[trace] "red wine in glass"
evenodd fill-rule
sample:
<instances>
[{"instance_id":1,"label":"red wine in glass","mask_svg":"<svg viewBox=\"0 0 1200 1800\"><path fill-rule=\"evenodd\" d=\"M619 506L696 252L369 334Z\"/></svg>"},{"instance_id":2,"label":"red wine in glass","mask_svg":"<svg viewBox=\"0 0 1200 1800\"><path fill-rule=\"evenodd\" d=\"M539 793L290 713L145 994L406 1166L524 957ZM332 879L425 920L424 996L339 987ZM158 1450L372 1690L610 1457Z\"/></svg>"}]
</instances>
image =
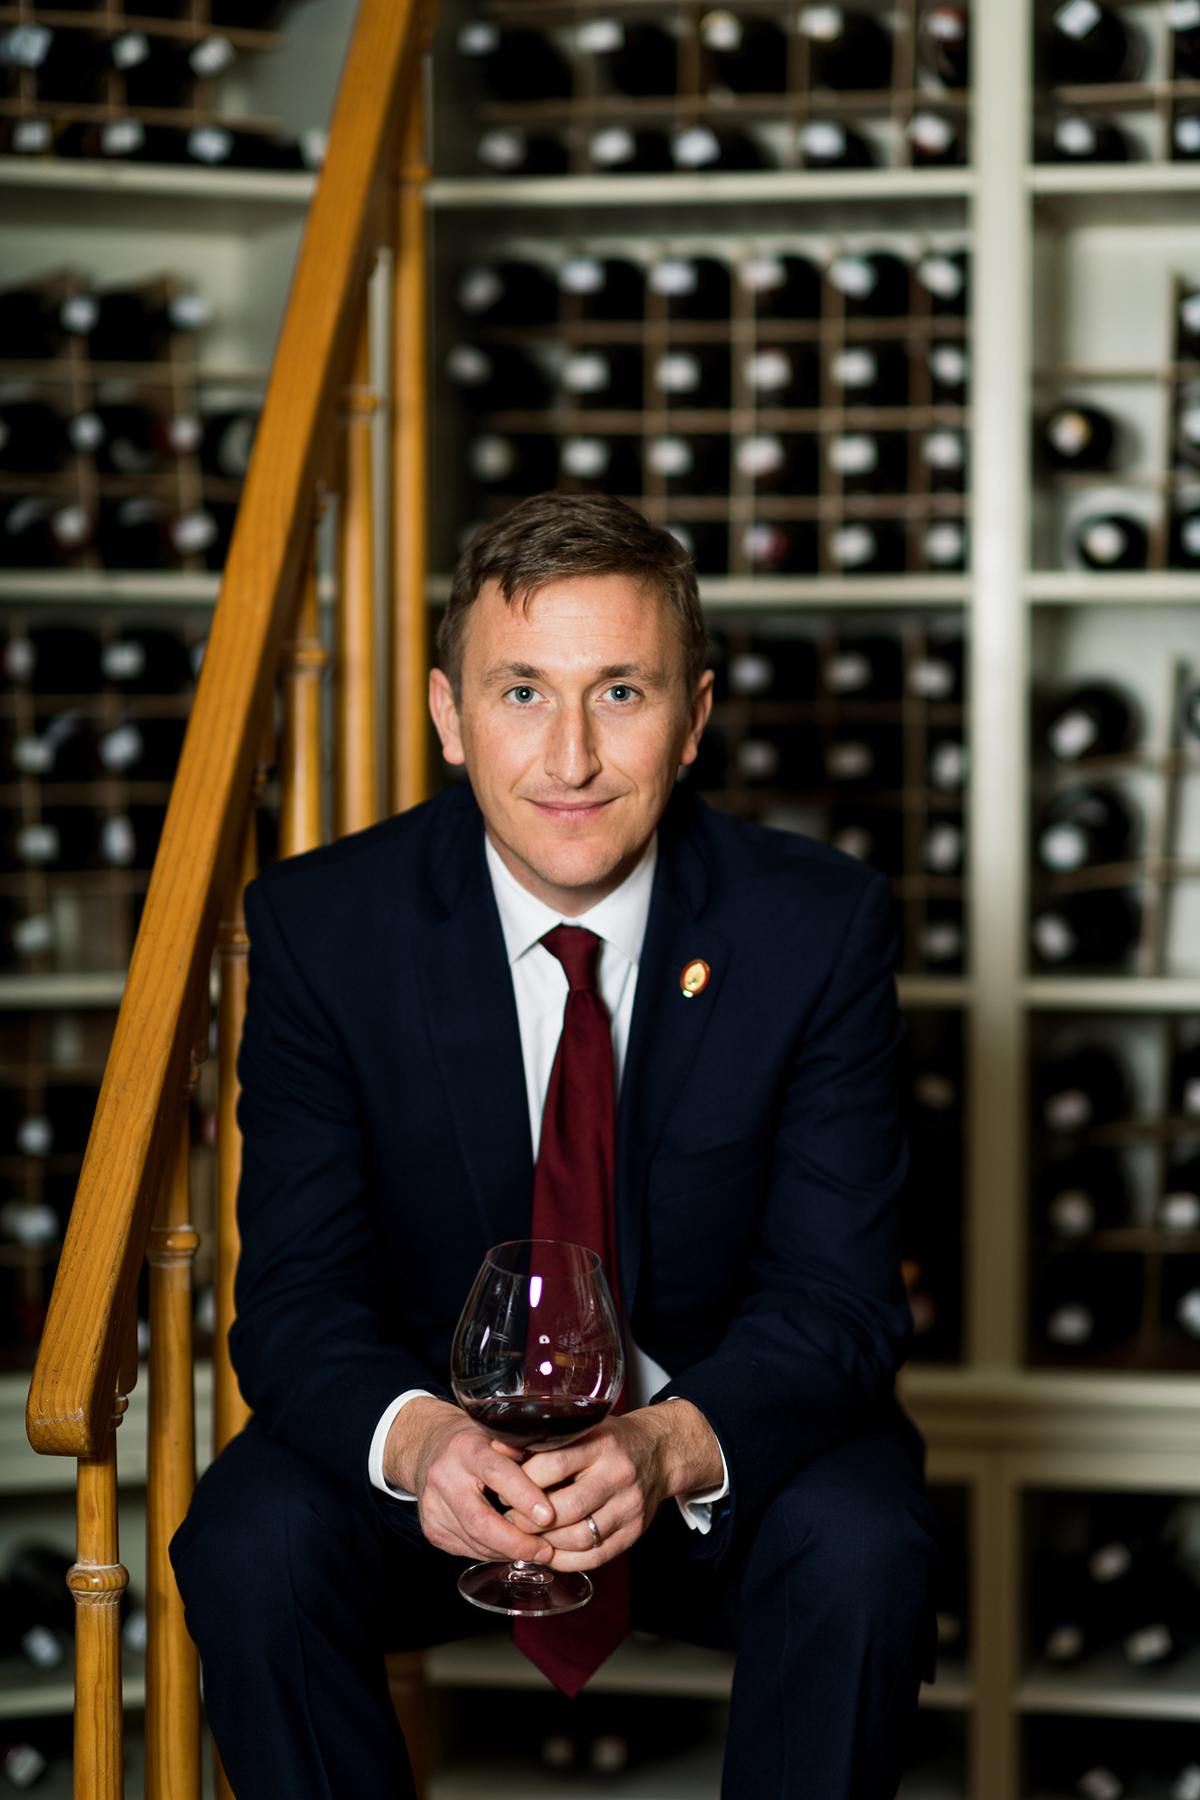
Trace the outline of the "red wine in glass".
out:
<instances>
[{"instance_id":1,"label":"red wine in glass","mask_svg":"<svg viewBox=\"0 0 1200 1800\"><path fill-rule=\"evenodd\" d=\"M612 1296L598 1255L584 1247L547 1240L521 1240L500 1245L488 1252L459 1319L451 1355L452 1386L461 1407L495 1439L524 1451L576 1442L605 1418L620 1395L624 1372L622 1337ZM593 1586L585 1574L553 1572L533 1563L516 1561L474 1564L459 1578L459 1590L469 1602L483 1609L512 1616L548 1616L575 1610L589 1601Z\"/></svg>"}]
</instances>

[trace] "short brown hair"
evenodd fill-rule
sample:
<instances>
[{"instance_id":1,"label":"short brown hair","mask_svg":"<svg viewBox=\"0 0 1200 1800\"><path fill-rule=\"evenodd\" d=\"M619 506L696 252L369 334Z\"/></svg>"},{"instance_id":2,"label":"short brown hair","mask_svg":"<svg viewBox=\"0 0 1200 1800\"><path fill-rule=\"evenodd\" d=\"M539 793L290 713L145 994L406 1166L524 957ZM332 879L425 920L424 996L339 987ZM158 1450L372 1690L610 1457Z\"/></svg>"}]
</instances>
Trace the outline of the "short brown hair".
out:
<instances>
[{"instance_id":1,"label":"short brown hair","mask_svg":"<svg viewBox=\"0 0 1200 1800\"><path fill-rule=\"evenodd\" d=\"M704 670L708 651L707 632L699 601L695 567L685 549L670 532L654 525L624 501L611 497L549 492L527 499L474 534L460 558L453 574L449 601L436 635L439 664L451 685L456 701L460 698L464 632L470 610L486 582L498 581L506 602L523 601L554 580L575 576L627 575L651 584L673 613L683 646L687 692L690 698Z\"/></svg>"}]
</instances>

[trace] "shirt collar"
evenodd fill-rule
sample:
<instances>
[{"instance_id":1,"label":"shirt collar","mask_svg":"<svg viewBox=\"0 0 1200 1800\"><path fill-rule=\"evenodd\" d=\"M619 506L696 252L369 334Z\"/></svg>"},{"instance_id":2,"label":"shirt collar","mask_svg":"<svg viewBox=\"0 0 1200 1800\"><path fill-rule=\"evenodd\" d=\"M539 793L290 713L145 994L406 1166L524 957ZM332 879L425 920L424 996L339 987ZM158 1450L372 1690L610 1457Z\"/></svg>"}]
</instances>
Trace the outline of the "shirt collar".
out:
<instances>
[{"instance_id":1,"label":"shirt collar","mask_svg":"<svg viewBox=\"0 0 1200 1800\"><path fill-rule=\"evenodd\" d=\"M550 930L560 924L584 927L621 951L634 966L638 964L649 912L657 854L657 833L652 837L638 865L619 887L586 913L567 920L521 886L503 862L485 832L485 852L500 919L510 966L526 953Z\"/></svg>"}]
</instances>

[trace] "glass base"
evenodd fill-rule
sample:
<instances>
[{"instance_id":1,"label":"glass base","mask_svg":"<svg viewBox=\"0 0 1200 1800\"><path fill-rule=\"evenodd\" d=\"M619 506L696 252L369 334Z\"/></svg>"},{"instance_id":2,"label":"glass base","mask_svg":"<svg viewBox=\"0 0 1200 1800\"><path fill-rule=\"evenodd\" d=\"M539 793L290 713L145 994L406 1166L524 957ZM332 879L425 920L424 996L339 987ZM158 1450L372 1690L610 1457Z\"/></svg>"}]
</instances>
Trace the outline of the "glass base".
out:
<instances>
[{"instance_id":1,"label":"glass base","mask_svg":"<svg viewBox=\"0 0 1200 1800\"><path fill-rule=\"evenodd\" d=\"M550 1572L537 1565L503 1562L475 1564L465 1570L458 1580L458 1590L468 1602L482 1610L515 1617L546 1617L570 1613L587 1604L593 1594L593 1585L587 1575L577 1572Z\"/></svg>"}]
</instances>

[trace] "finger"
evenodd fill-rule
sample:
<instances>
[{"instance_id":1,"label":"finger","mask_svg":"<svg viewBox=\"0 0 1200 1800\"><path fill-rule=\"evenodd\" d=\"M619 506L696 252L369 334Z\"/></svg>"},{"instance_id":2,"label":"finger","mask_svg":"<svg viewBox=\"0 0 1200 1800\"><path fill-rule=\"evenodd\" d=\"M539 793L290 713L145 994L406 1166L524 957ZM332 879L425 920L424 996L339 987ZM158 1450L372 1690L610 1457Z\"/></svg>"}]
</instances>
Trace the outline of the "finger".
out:
<instances>
[{"instance_id":1,"label":"finger","mask_svg":"<svg viewBox=\"0 0 1200 1800\"><path fill-rule=\"evenodd\" d=\"M505 1557L511 1559L537 1560L543 1549L539 1536L523 1531L508 1521L483 1499L479 1482L463 1470L427 1484L424 1499L427 1513L450 1529L456 1529L468 1544L464 1554L488 1557ZM508 1466L498 1462L498 1469Z\"/></svg>"},{"instance_id":2,"label":"finger","mask_svg":"<svg viewBox=\"0 0 1200 1800\"><path fill-rule=\"evenodd\" d=\"M636 1528L641 1515L626 1516L619 1507L609 1507L590 1517L594 1520L599 1538L599 1543L594 1539L588 1519L566 1527L553 1529L543 1535L542 1541L549 1544L557 1552L585 1556L598 1551L622 1531Z\"/></svg>"},{"instance_id":3,"label":"finger","mask_svg":"<svg viewBox=\"0 0 1200 1800\"><path fill-rule=\"evenodd\" d=\"M505 1444L497 1439L490 1441L489 1448L494 1452L518 1463L523 1460L523 1453L512 1446Z\"/></svg>"},{"instance_id":4,"label":"finger","mask_svg":"<svg viewBox=\"0 0 1200 1800\"><path fill-rule=\"evenodd\" d=\"M583 1470L593 1465L612 1441L601 1429L561 1450L534 1452L523 1465L530 1478L540 1488L549 1489L576 1476Z\"/></svg>"},{"instance_id":5,"label":"finger","mask_svg":"<svg viewBox=\"0 0 1200 1800\"><path fill-rule=\"evenodd\" d=\"M555 1548L548 1566L558 1572L588 1572L596 1570L632 1548L642 1534L641 1522L620 1527L609 1536L604 1536L599 1547L590 1547L585 1551ZM574 1538L579 1534L573 1531L570 1535Z\"/></svg>"},{"instance_id":6,"label":"finger","mask_svg":"<svg viewBox=\"0 0 1200 1800\"><path fill-rule=\"evenodd\" d=\"M535 1528L540 1529L553 1523L555 1518L554 1507L540 1487L529 1477L522 1466L501 1458L492 1458L489 1453L480 1470L484 1483L496 1493L506 1509L510 1509L532 1522Z\"/></svg>"}]
</instances>

